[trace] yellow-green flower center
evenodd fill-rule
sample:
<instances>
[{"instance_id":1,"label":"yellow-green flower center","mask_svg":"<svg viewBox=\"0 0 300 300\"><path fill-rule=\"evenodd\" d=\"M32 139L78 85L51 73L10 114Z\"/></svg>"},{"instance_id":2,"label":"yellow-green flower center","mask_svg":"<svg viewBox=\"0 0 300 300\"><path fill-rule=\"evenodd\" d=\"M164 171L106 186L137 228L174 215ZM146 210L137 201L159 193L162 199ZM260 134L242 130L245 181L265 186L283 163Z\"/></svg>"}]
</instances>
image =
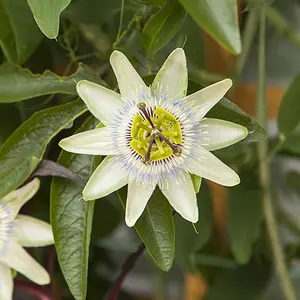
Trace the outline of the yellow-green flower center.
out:
<instances>
[{"instance_id":1,"label":"yellow-green flower center","mask_svg":"<svg viewBox=\"0 0 300 300\"><path fill-rule=\"evenodd\" d=\"M181 152L182 134L180 124L174 116L162 108L156 108L150 116L145 108L147 106L142 102L138 107L144 115L136 114L134 117L131 129L131 139L130 144L136 153L143 157L143 162L146 164L151 164L151 161L157 161L165 159L173 155L180 156Z\"/></svg>"}]
</instances>

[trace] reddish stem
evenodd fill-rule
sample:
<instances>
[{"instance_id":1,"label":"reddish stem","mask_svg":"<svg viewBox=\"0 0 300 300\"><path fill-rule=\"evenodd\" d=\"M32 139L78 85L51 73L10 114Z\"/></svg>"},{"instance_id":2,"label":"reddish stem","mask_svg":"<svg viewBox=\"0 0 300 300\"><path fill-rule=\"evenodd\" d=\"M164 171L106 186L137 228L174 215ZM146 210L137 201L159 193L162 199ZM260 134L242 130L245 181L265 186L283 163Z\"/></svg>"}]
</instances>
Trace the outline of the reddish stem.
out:
<instances>
[{"instance_id":1,"label":"reddish stem","mask_svg":"<svg viewBox=\"0 0 300 300\"><path fill-rule=\"evenodd\" d=\"M107 300L116 300L121 289L123 283L127 275L133 268L137 260L141 255L145 249L145 248L144 244L141 244L137 250L137 251L129 255L126 260L122 267L121 273L120 274L107 294L105 298Z\"/></svg>"},{"instance_id":2,"label":"reddish stem","mask_svg":"<svg viewBox=\"0 0 300 300\"><path fill-rule=\"evenodd\" d=\"M16 289L26 291L26 293L33 295L40 300L54 300L50 294L49 293L48 289L45 287L37 285L31 282L29 282L22 280L15 280L14 283L14 285Z\"/></svg>"}]
</instances>

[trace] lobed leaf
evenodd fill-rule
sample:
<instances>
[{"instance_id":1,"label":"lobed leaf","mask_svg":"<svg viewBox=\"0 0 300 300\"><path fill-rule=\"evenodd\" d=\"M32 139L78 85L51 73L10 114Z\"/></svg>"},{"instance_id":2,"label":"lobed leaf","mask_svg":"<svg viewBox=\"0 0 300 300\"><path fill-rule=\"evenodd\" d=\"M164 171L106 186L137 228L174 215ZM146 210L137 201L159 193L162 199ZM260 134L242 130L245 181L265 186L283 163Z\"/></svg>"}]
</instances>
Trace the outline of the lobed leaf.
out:
<instances>
[{"instance_id":1,"label":"lobed leaf","mask_svg":"<svg viewBox=\"0 0 300 300\"><path fill-rule=\"evenodd\" d=\"M59 93L72 94L76 95L76 82L86 79L103 84L103 82L99 82L99 78L95 72L87 66L81 63L76 73L68 77L61 77L49 71L47 71L42 74L34 74L29 70L13 64L5 63L0 66L0 103L4 103L17 102L39 96L50 94Z\"/></svg>"}]
</instances>

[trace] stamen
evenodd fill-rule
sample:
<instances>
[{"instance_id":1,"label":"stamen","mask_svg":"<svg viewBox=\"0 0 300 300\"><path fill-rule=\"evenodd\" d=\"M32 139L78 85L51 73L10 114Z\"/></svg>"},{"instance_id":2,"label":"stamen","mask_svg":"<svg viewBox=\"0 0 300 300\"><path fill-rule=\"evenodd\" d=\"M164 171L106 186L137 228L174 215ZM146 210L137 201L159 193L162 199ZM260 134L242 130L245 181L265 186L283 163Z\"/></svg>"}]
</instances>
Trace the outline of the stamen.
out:
<instances>
[{"instance_id":1,"label":"stamen","mask_svg":"<svg viewBox=\"0 0 300 300\"><path fill-rule=\"evenodd\" d=\"M157 134L162 140L168 144L168 145L172 150L175 156L180 156L182 152L181 147L177 145L175 145L172 143L165 137L159 132Z\"/></svg>"},{"instance_id":2,"label":"stamen","mask_svg":"<svg viewBox=\"0 0 300 300\"><path fill-rule=\"evenodd\" d=\"M150 140L147 152L144 158L143 157L143 162L144 164L149 165L151 164L150 156L152 147L155 139L155 134L152 134L151 140Z\"/></svg>"},{"instance_id":3,"label":"stamen","mask_svg":"<svg viewBox=\"0 0 300 300\"><path fill-rule=\"evenodd\" d=\"M142 102L137 105L137 106L139 110L143 112L144 116L150 124L153 130L155 127L146 109L146 104Z\"/></svg>"}]
</instances>

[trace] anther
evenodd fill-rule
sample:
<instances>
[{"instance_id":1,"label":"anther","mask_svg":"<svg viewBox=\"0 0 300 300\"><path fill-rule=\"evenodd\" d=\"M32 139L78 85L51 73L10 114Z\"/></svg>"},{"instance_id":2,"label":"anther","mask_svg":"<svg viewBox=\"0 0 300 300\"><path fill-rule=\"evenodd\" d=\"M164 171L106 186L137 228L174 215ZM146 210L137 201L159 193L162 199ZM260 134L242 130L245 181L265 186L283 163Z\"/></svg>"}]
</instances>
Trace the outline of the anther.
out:
<instances>
[{"instance_id":1,"label":"anther","mask_svg":"<svg viewBox=\"0 0 300 300\"><path fill-rule=\"evenodd\" d=\"M143 102L141 102L137 104L137 108L142 112L144 116L150 124L153 130L155 127L146 109L146 104Z\"/></svg>"},{"instance_id":2,"label":"anther","mask_svg":"<svg viewBox=\"0 0 300 300\"><path fill-rule=\"evenodd\" d=\"M143 157L142 160L143 163L148 166L151 165L151 161L150 158Z\"/></svg>"},{"instance_id":3,"label":"anther","mask_svg":"<svg viewBox=\"0 0 300 300\"><path fill-rule=\"evenodd\" d=\"M146 108L146 104L143 102L141 102L137 104L137 108L140 110L144 110Z\"/></svg>"},{"instance_id":4,"label":"anther","mask_svg":"<svg viewBox=\"0 0 300 300\"><path fill-rule=\"evenodd\" d=\"M177 146L176 149L177 150L173 152L176 157L180 157L182 153L182 148L179 146Z\"/></svg>"}]
</instances>

